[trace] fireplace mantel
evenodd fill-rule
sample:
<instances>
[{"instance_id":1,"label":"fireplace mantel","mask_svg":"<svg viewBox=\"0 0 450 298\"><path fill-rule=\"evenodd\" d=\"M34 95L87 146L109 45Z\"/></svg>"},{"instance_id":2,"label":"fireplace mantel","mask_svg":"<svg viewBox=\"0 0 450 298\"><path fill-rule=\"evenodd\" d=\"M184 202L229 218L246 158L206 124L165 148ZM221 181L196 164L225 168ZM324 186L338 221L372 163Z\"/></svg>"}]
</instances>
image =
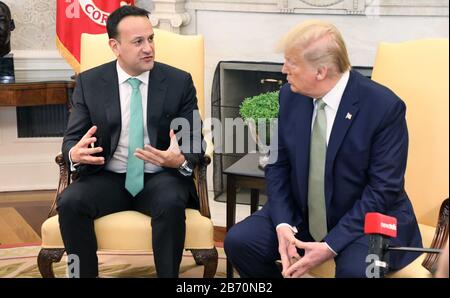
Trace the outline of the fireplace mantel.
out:
<instances>
[{"instance_id":1,"label":"fireplace mantel","mask_svg":"<svg viewBox=\"0 0 450 298\"><path fill-rule=\"evenodd\" d=\"M183 27L195 21L195 15L197 11L223 11L263 13L296 14L345 15L350 16L370 16L374 17L385 16L449 16L449 4L448 0L153 0L153 6L151 18L152 24L163 29L179 33Z\"/></svg>"},{"instance_id":2,"label":"fireplace mantel","mask_svg":"<svg viewBox=\"0 0 450 298\"><path fill-rule=\"evenodd\" d=\"M287 13L306 14L333 14L356 15L404 15L427 16L448 16L448 9L449 5L448 0L186 0L186 9L203 10L212 10L229 11L252 12Z\"/></svg>"}]
</instances>

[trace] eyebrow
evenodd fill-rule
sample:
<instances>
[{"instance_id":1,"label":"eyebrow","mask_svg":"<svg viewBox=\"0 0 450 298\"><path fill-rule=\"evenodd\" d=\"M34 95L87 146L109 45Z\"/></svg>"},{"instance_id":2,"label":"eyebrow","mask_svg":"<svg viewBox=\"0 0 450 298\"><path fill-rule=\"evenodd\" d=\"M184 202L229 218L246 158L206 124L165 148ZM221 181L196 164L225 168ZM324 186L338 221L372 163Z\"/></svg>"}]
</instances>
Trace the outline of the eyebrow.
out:
<instances>
[{"instance_id":1,"label":"eyebrow","mask_svg":"<svg viewBox=\"0 0 450 298\"><path fill-rule=\"evenodd\" d=\"M141 36L137 36L133 38L132 41L133 41L143 38L141 39L145 39L145 37ZM148 37L153 39L155 34L153 32L153 34Z\"/></svg>"}]
</instances>

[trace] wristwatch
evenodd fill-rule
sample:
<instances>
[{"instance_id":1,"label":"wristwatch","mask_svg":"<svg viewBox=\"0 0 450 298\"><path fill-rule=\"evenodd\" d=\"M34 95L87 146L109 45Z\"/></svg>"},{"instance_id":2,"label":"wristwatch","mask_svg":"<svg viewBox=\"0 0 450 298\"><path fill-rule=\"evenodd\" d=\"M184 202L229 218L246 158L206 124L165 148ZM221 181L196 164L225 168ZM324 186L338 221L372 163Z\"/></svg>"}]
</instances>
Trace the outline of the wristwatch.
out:
<instances>
[{"instance_id":1,"label":"wristwatch","mask_svg":"<svg viewBox=\"0 0 450 298\"><path fill-rule=\"evenodd\" d=\"M189 176L192 175L193 170L188 161L185 158L185 160L179 168L178 167L179 172L185 176Z\"/></svg>"}]
</instances>

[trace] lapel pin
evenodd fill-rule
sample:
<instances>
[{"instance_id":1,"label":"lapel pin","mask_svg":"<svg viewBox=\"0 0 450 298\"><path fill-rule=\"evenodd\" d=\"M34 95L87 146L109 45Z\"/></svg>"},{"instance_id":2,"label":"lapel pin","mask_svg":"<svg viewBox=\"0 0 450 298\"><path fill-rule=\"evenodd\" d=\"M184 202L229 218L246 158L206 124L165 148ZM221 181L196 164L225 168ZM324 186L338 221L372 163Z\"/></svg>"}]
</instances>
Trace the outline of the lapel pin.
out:
<instances>
[{"instance_id":1,"label":"lapel pin","mask_svg":"<svg viewBox=\"0 0 450 298\"><path fill-rule=\"evenodd\" d=\"M351 120L352 116L352 114L348 113L347 112L345 119L347 119Z\"/></svg>"}]
</instances>

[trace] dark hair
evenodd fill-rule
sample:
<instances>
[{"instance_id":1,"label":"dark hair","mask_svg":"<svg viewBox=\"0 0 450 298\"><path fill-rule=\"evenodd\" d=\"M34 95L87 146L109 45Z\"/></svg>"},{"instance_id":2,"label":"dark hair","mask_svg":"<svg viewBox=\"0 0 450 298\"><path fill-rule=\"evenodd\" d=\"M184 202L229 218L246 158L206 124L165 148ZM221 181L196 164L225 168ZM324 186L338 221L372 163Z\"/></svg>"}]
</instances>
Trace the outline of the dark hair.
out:
<instances>
[{"instance_id":1,"label":"dark hair","mask_svg":"<svg viewBox=\"0 0 450 298\"><path fill-rule=\"evenodd\" d=\"M147 10L134 6L125 5L120 7L114 11L110 14L107 20L106 28L107 28L108 37L116 39L118 36L118 32L117 28L121 20L126 17L131 16L141 16L146 17L150 14Z\"/></svg>"}]
</instances>

